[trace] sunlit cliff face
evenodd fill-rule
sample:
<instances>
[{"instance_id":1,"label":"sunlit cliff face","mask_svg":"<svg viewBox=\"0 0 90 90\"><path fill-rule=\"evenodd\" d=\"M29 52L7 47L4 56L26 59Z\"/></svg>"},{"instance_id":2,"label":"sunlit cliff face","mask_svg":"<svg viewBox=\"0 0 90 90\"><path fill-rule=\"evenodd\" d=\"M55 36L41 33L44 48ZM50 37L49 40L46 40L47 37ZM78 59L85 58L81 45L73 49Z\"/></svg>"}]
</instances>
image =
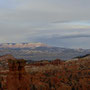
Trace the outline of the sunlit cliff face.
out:
<instances>
[{"instance_id":1,"label":"sunlit cliff face","mask_svg":"<svg viewBox=\"0 0 90 90\"><path fill-rule=\"evenodd\" d=\"M48 47L48 45L41 43L3 43L5 44L0 44L0 48L30 48L43 47Z\"/></svg>"}]
</instances>

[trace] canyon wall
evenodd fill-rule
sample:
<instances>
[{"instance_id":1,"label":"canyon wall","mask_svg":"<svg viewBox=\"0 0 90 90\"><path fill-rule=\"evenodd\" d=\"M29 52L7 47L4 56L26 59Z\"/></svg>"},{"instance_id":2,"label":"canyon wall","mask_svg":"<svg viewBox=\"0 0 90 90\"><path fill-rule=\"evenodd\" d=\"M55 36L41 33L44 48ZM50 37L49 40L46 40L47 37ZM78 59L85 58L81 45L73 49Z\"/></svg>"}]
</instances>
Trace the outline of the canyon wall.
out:
<instances>
[{"instance_id":1,"label":"canyon wall","mask_svg":"<svg viewBox=\"0 0 90 90\"><path fill-rule=\"evenodd\" d=\"M7 81L6 85L8 90L30 90L29 83L30 83L29 80L29 75L25 72L25 68L24 67L26 63L24 60L9 60L8 62L9 68L9 72L7 77Z\"/></svg>"}]
</instances>

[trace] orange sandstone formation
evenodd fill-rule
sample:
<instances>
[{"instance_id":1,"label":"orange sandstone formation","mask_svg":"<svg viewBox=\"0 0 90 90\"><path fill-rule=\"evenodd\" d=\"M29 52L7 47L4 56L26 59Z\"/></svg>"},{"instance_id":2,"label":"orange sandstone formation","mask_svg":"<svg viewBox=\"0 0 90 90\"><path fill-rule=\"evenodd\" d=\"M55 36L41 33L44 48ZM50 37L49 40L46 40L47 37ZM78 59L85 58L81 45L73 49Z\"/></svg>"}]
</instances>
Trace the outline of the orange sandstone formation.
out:
<instances>
[{"instance_id":1,"label":"orange sandstone formation","mask_svg":"<svg viewBox=\"0 0 90 90\"><path fill-rule=\"evenodd\" d=\"M7 66L8 64L9 66L9 71L7 74L5 70L1 72L0 70L0 90L89 90L90 88L90 59L88 58L81 58L77 60L62 61L58 59L55 60L50 62L48 61L40 61L28 64L26 65L25 60L9 59ZM1 74L3 74L3 79L1 75ZM6 65L5 63L3 66ZM27 73L25 71L26 69ZM25 68L25 64L26 66Z\"/></svg>"},{"instance_id":2,"label":"orange sandstone formation","mask_svg":"<svg viewBox=\"0 0 90 90\"><path fill-rule=\"evenodd\" d=\"M9 63L9 72L7 78L7 89L10 90L30 90L29 83L30 83L29 80L29 76L25 71L25 67L24 69L25 64L26 64L24 60L9 60L8 65Z\"/></svg>"}]
</instances>

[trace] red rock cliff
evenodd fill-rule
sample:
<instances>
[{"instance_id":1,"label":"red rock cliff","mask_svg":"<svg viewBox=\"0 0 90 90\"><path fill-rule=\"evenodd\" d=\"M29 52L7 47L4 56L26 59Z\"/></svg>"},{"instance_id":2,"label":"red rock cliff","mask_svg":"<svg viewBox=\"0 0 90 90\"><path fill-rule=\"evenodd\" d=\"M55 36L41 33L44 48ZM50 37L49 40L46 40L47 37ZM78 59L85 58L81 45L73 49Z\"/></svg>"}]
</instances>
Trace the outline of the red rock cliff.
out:
<instances>
[{"instance_id":1,"label":"red rock cliff","mask_svg":"<svg viewBox=\"0 0 90 90\"><path fill-rule=\"evenodd\" d=\"M9 60L8 64L9 66L9 72L7 78L7 86L8 90L30 90L29 84L30 82L29 81L29 77L27 73L25 71L25 67L24 69L25 64L26 64L24 60Z\"/></svg>"}]
</instances>

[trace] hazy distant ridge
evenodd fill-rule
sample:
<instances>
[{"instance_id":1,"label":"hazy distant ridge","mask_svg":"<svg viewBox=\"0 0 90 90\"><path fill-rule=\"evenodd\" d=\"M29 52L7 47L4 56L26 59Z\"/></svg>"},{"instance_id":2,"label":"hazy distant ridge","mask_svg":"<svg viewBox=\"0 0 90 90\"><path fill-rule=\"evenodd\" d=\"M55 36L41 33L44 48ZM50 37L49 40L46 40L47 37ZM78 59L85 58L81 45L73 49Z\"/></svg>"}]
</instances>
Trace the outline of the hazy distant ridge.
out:
<instances>
[{"instance_id":1,"label":"hazy distant ridge","mask_svg":"<svg viewBox=\"0 0 90 90\"><path fill-rule=\"evenodd\" d=\"M20 43L22 44L16 43L7 43L5 44L0 44L0 55L10 54L17 58L22 58L28 60L53 60L57 58L64 60L72 59L73 58L78 56L82 56L88 54L90 54L90 49L85 49L87 50L83 49L72 49L68 48L54 47L41 43Z\"/></svg>"},{"instance_id":2,"label":"hazy distant ridge","mask_svg":"<svg viewBox=\"0 0 90 90\"><path fill-rule=\"evenodd\" d=\"M4 44L0 44L0 48L30 48L43 47L48 47L48 45L41 43L2 43Z\"/></svg>"}]
</instances>

